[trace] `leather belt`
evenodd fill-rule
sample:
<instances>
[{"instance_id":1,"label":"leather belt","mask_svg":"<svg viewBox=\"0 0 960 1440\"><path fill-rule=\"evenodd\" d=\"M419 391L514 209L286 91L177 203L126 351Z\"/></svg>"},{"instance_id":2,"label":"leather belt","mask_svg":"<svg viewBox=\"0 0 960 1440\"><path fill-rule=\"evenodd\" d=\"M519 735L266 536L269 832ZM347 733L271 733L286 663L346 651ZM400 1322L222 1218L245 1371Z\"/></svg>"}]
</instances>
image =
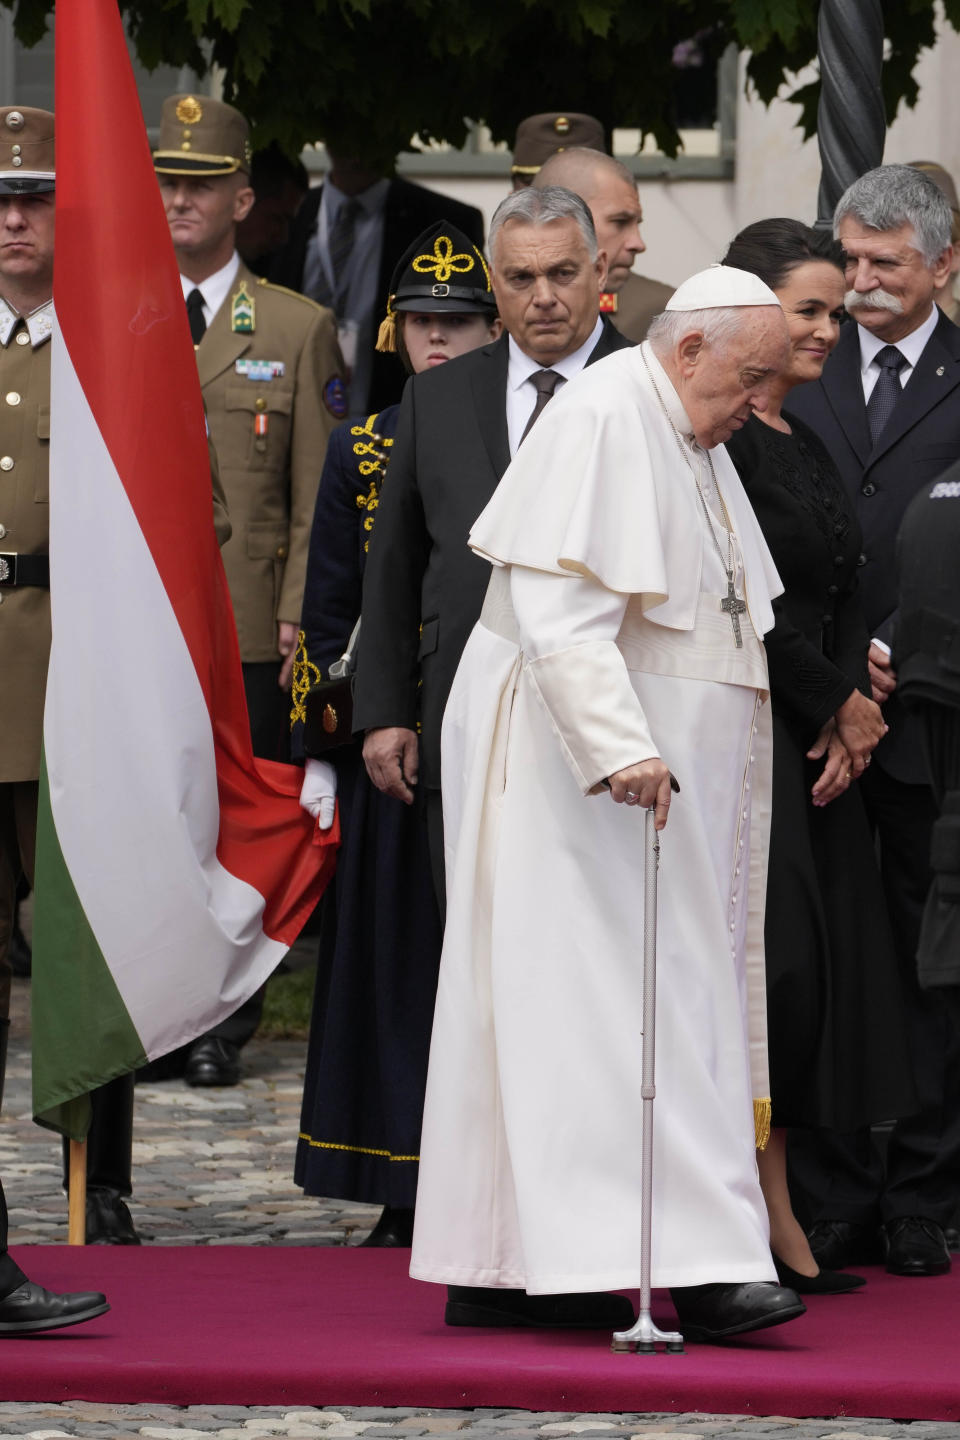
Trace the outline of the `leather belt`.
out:
<instances>
[{"instance_id":1,"label":"leather belt","mask_svg":"<svg viewBox=\"0 0 960 1440\"><path fill-rule=\"evenodd\" d=\"M42 588L49 588L49 557L45 554L19 554L15 552L0 552L0 588L10 588L20 586L32 586Z\"/></svg>"}]
</instances>

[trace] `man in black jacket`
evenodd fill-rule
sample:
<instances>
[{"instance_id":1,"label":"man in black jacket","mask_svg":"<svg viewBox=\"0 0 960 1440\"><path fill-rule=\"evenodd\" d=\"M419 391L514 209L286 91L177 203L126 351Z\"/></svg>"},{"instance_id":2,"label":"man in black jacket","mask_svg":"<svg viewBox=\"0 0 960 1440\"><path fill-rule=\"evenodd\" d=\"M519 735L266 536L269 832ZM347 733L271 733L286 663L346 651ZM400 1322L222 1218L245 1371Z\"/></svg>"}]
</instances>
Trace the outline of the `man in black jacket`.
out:
<instances>
[{"instance_id":1,"label":"man in black jacket","mask_svg":"<svg viewBox=\"0 0 960 1440\"><path fill-rule=\"evenodd\" d=\"M527 431L556 388L593 361L629 344L599 313L599 296L605 279L605 255L598 250L591 214L580 198L559 187L515 192L499 206L491 226L492 281L505 331L500 340L412 379L406 388L387 481L384 488L365 573L361 635L354 714L356 728L367 732L363 753L371 779L380 789L411 804L417 779L425 797L435 882L443 904L443 856L440 787L440 730L446 699L466 640L481 611L490 566L468 550L467 537Z\"/></svg>"},{"instance_id":2,"label":"man in black jacket","mask_svg":"<svg viewBox=\"0 0 960 1440\"><path fill-rule=\"evenodd\" d=\"M910 166L888 165L870 171L851 186L838 203L833 230L848 254L846 307L857 323L846 326L820 380L791 392L790 409L817 430L838 466L864 531L859 583L872 642L868 658L875 699L882 703L889 733L874 752L876 762L860 783L877 839L887 900L902 966L905 1018L921 1109L894 1126L884 1164L868 1133L845 1136L824 1132L792 1137L793 1178L810 1199L811 1245L821 1266L831 1268L875 1258L878 1224L882 1224L888 1271L897 1275L943 1274L951 1265L943 1234L960 1192L960 1035L954 995L920 991L916 966L919 927L930 880L930 834L936 812L924 760L919 723L901 708L890 651L897 619L895 537L912 496L960 457L960 330L938 310L933 298L951 263L951 211L935 183Z\"/></svg>"},{"instance_id":3,"label":"man in black jacket","mask_svg":"<svg viewBox=\"0 0 960 1440\"><path fill-rule=\"evenodd\" d=\"M390 278L400 257L427 227L442 220L455 225L479 248L483 249L483 217L480 210L394 176L387 177L375 163L330 150L331 168L324 184L309 191L292 223L288 242L272 261L269 280L302 293L333 309L337 315L341 345L350 375L350 413L377 411L399 399L404 374L394 357L375 352L378 323L386 309Z\"/></svg>"}]
</instances>

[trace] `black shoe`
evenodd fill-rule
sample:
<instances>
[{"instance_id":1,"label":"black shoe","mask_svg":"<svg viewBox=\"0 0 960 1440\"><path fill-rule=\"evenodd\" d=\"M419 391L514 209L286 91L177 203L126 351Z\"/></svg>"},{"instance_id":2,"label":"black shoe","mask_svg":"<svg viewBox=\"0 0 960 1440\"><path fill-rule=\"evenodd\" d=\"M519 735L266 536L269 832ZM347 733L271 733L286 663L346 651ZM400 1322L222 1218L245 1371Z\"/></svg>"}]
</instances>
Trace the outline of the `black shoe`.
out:
<instances>
[{"instance_id":1,"label":"black shoe","mask_svg":"<svg viewBox=\"0 0 960 1440\"><path fill-rule=\"evenodd\" d=\"M800 1294L813 1294L830 1295L847 1293L864 1285L866 1281L864 1277L858 1275L829 1270L821 1268L818 1274L812 1277L796 1271L773 1253L773 1259L780 1285L791 1289Z\"/></svg>"},{"instance_id":2,"label":"black shoe","mask_svg":"<svg viewBox=\"0 0 960 1440\"><path fill-rule=\"evenodd\" d=\"M886 1223L884 1228L887 1247L886 1270L891 1274L905 1276L929 1276L947 1273L951 1268L951 1259L942 1228L934 1221L921 1217L901 1217Z\"/></svg>"},{"instance_id":3,"label":"black shoe","mask_svg":"<svg viewBox=\"0 0 960 1440\"><path fill-rule=\"evenodd\" d=\"M240 1080L239 1047L231 1041L212 1036L203 1036L192 1045L187 1056L184 1072L185 1083L194 1087L223 1087L236 1085Z\"/></svg>"},{"instance_id":4,"label":"black shoe","mask_svg":"<svg viewBox=\"0 0 960 1440\"><path fill-rule=\"evenodd\" d=\"M30 1281L26 1281L0 1301L0 1336L15 1336L62 1328L88 1321L109 1311L110 1307L103 1294L96 1292L83 1292L56 1294Z\"/></svg>"},{"instance_id":5,"label":"black shoe","mask_svg":"<svg viewBox=\"0 0 960 1440\"><path fill-rule=\"evenodd\" d=\"M135 1230L128 1207L119 1192L108 1188L95 1187L88 1188L86 1200L86 1244L91 1245L140 1245L140 1240Z\"/></svg>"},{"instance_id":6,"label":"black shoe","mask_svg":"<svg viewBox=\"0 0 960 1440\"><path fill-rule=\"evenodd\" d=\"M883 1246L881 1234L878 1228L869 1225L839 1220L822 1220L815 1223L807 1233L807 1238L815 1260L821 1269L841 1270L852 1264L870 1264L881 1263L883 1259Z\"/></svg>"},{"instance_id":7,"label":"black shoe","mask_svg":"<svg viewBox=\"0 0 960 1440\"><path fill-rule=\"evenodd\" d=\"M718 1283L672 1288L671 1295L685 1339L708 1342L778 1325L805 1314L806 1307L795 1292L769 1282L748 1282L744 1283Z\"/></svg>"},{"instance_id":8,"label":"black shoe","mask_svg":"<svg viewBox=\"0 0 960 1440\"><path fill-rule=\"evenodd\" d=\"M376 1247L407 1248L411 1246L414 1220L414 1208L405 1208L385 1206L373 1230L360 1244L358 1248L367 1247Z\"/></svg>"},{"instance_id":9,"label":"black shoe","mask_svg":"<svg viewBox=\"0 0 960 1440\"><path fill-rule=\"evenodd\" d=\"M596 1329L609 1330L630 1328L636 1319L633 1308L627 1297L601 1292L530 1296L521 1290L449 1285L444 1323L451 1326L520 1327L554 1329Z\"/></svg>"}]
</instances>

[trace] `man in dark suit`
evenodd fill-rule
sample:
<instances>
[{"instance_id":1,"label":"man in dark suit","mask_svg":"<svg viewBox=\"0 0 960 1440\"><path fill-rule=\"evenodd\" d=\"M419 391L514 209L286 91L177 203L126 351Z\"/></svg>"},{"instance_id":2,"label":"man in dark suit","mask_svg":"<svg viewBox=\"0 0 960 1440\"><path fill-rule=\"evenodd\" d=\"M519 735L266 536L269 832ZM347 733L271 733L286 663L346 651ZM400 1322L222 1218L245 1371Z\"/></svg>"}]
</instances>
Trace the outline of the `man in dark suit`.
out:
<instances>
[{"instance_id":1,"label":"man in dark suit","mask_svg":"<svg viewBox=\"0 0 960 1440\"><path fill-rule=\"evenodd\" d=\"M465 232L478 249L483 247L483 217L480 210L394 176L386 177L374 164L330 149L331 168L324 184L309 191L291 227L289 241L276 257L268 275L273 282L303 293L336 311L341 346L350 374L349 413L377 411L399 399L403 376L394 358L375 352L378 322L386 309L391 275L401 256L428 226L446 220Z\"/></svg>"},{"instance_id":2,"label":"man in dark suit","mask_svg":"<svg viewBox=\"0 0 960 1440\"><path fill-rule=\"evenodd\" d=\"M365 574L354 724L367 732L363 754L373 783L386 792L412 804L417 777L425 799L435 880L442 905L444 881L440 784L440 730L446 699L466 640L481 611L490 567L467 548L467 537L531 424L556 388L591 362L629 344L599 313L599 296L605 277L605 256L598 248L589 210L575 194L555 187L514 192L498 208L491 226L492 281L505 331L498 341L411 379L405 391L389 472L378 513Z\"/></svg>"},{"instance_id":3,"label":"man in dark suit","mask_svg":"<svg viewBox=\"0 0 960 1440\"><path fill-rule=\"evenodd\" d=\"M859 782L877 838L887 902L901 962L907 1035L913 1059L920 1109L892 1128L885 1165L868 1132L842 1136L827 1132L796 1134L791 1139L792 1176L809 1201L811 1247L822 1268L873 1260L881 1223L888 1271L903 1275L939 1275L951 1267L944 1232L960 1192L960 1013L953 993L920 991L916 965L919 928L930 879L930 834L936 811L925 768L918 722L901 708L889 651L897 618L896 535L911 498L960 456L960 330L937 309L933 299L951 265L951 210L935 183L910 166L888 165L869 172L852 185L838 203L833 230L848 254L846 307L857 323L846 326L820 380L791 392L790 409L820 433L840 471L864 531L859 583L872 642L868 658L875 699L882 703L889 732L875 752L876 763Z\"/></svg>"}]
</instances>

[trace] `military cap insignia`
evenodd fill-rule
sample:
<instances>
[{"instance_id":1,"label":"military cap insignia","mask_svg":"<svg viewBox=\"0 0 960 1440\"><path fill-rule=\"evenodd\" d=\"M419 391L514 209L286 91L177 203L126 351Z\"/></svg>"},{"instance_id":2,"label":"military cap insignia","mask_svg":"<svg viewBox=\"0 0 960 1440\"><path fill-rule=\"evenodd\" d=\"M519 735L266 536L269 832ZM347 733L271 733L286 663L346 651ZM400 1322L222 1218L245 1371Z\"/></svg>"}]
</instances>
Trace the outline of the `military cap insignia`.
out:
<instances>
[{"instance_id":1,"label":"military cap insignia","mask_svg":"<svg viewBox=\"0 0 960 1440\"><path fill-rule=\"evenodd\" d=\"M333 375L325 384L323 390L323 401L329 412L337 419L343 419L347 412L347 401L346 390L343 379L338 375Z\"/></svg>"},{"instance_id":2,"label":"military cap insignia","mask_svg":"<svg viewBox=\"0 0 960 1440\"><path fill-rule=\"evenodd\" d=\"M182 98L177 104L175 113L178 120L185 125L194 125L202 119L203 109L198 100L193 95Z\"/></svg>"},{"instance_id":3,"label":"military cap insignia","mask_svg":"<svg viewBox=\"0 0 960 1440\"><path fill-rule=\"evenodd\" d=\"M553 123L553 127L556 133L560 135L566 135L570 132L571 126L570 120L565 116L557 116Z\"/></svg>"},{"instance_id":4,"label":"military cap insignia","mask_svg":"<svg viewBox=\"0 0 960 1440\"><path fill-rule=\"evenodd\" d=\"M442 235L435 240L433 255L424 254L417 256L412 263L412 268L419 273L433 273L439 283L448 283L454 273L461 274L468 274L475 266L474 256L466 252L454 253L453 243L449 237Z\"/></svg>"},{"instance_id":5,"label":"military cap insignia","mask_svg":"<svg viewBox=\"0 0 960 1440\"><path fill-rule=\"evenodd\" d=\"M231 330L235 333L253 333L255 329L255 303L254 299L247 290L245 281L233 295L231 306Z\"/></svg>"}]
</instances>

